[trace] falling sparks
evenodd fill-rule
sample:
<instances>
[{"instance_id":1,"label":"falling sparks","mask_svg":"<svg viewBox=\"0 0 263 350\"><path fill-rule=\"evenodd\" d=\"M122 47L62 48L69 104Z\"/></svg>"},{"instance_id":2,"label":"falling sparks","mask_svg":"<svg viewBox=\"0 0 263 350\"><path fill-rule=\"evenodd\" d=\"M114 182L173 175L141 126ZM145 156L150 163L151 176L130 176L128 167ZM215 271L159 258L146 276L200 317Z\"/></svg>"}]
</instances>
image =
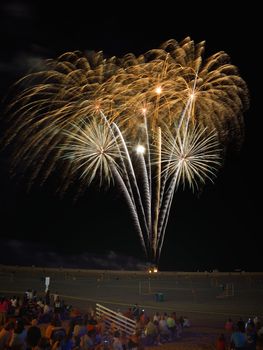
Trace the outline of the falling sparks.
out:
<instances>
[{"instance_id":1,"label":"falling sparks","mask_svg":"<svg viewBox=\"0 0 263 350\"><path fill-rule=\"evenodd\" d=\"M101 186L105 183L119 186L128 204L145 253L152 262L158 262L163 244L173 196L180 184L195 189L207 180L213 180L220 161L229 146L242 141L243 129L243 113L248 106L247 87L225 52L219 52L206 59L203 58L205 42L195 43L188 37L179 43L174 40L167 41L158 49L151 50L139 57L129 54L121 58L104 58L102 52L86 56L78 52L66 53L55 60L48 60L45 70L28 75L20 81L23 89L9 106L10 127L4 140L5 144L17 145L12 157L12 170L24 164L26 169L25 174L31 183L38 181L44 183L58 166L63 166L60 191L66 191L78 174L84 184L90 184L98 178Z\"/></svg>"}]
</instances>

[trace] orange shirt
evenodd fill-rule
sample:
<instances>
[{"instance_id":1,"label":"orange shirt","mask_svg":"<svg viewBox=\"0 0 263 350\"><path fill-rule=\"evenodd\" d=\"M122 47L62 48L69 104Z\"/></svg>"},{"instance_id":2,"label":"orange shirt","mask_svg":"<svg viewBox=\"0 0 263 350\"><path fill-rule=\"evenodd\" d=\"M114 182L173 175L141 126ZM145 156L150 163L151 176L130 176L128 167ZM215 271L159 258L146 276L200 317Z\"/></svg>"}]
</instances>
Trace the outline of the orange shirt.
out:
<instances>
[{"instance_id":1,"label":"orange shirt","mask_svg":"<svg viewBox=\"0 0 263 350\"><path fill-rule=\"evenodd\" d=\"M46 329L45 333L45 337L49 339L51 338L52 332L53 331L55 327L53 325L49 324Z\"/></svg>"}]
</instances>

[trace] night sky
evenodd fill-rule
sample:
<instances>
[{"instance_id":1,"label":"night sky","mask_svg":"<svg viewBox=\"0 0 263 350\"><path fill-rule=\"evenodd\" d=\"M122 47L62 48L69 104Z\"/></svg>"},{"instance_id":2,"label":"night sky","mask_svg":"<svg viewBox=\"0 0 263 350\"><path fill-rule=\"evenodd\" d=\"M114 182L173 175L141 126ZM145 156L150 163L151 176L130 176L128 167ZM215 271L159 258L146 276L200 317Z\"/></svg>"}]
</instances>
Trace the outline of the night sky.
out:
<instances>
[{"instance_id":1,"label":"night sky","mask_svg":"<svg viewBox=\"0 0 263 350\"><path fill-rule=\"evenodd\" d=\"M191 6L186 2L178 7L175 2L172 9L165 3L141 9L138 4L131 2L122 6L100 2L97 6L88 6L89 2L74 1L67 6L65 2L25 1L2 0L0 6L0 28L1 48L0 52L1 136L5 131L5 99L12 84L28 72L30 68L48 58L54 58L66 51L85 50L103 51L106 56L121 56L129 52L140 54L157 47L164 41L173 38L180 41L189 35L196 43L206 39L205 57L222 50L229 54L232 63L238 67L241 77L247 82L250 93L250 108L245 114L245 140L239 154L228 153L223 169L219 172L214 184L209 184L199 193L193 194L190 190L178 191L175 195L160 261L160 270L214 270L227 271L237 269L249 271L262 271L261 223L259 219L259 209L262 174L259 168L262 156L260 151L261 113L259 109L260 77L262 61L260 54L261 39L259 35L259 8L248 4L232 8L222 2L211 3L211 8L200 5ZM146 261L127 206L119 192L114 188L108 191L90 187L76 203L72 199L72 192L62 198L54 192L54 183L41 187L36 184L28 194L25 182L10 178L8 153L1 150L0 169L1 250L0 263L109 268L140 268Z\"/></svg>"}]
</instances>

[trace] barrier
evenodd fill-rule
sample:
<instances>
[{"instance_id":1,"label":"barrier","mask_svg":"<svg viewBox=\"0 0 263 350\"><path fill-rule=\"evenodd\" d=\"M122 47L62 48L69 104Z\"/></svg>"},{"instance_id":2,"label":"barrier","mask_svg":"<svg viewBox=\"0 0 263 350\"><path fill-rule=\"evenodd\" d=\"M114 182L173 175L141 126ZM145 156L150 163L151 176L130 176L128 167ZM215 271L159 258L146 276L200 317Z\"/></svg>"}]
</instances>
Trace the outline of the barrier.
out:
<instances>
[{"instance_id":1,"label":"barrier","mask_svg":"<svg viewBox=\"0 0 263 350\"><path fill-rule=\"evenodd\" d=\"M102 318L105 322L107 327L108 327L109 329L113 322L114 324L118 330L122 331L129 335L133 334L135 332L136 322L133 320L124 316L121 314L103 306L103 305L97 303L96 306L96 314L98 318Z\"/></svg>"}]
</instances>

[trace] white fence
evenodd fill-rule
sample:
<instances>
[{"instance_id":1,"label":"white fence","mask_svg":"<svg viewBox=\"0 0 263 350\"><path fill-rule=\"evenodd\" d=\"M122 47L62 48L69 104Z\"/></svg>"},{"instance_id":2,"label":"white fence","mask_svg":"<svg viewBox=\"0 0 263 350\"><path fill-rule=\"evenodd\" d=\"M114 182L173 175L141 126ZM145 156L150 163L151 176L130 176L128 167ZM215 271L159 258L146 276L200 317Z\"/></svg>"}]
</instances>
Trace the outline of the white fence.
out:
<instances>
[{"instance_id":1,"label":"white fence","mask_svg":"<svg viewBox=\"0 0 263 350\"><path fill-rule=\"evenodd\" d=\"M117 329L124 332L129 335L131 335L135 330L136 322L133 320L124 316L121 314L103 306L103 305L97 303L96 306L96 313L97 317L104 319L105 322L107 327L110 327L113 323Z\"/></svg>"}]
</instances>

